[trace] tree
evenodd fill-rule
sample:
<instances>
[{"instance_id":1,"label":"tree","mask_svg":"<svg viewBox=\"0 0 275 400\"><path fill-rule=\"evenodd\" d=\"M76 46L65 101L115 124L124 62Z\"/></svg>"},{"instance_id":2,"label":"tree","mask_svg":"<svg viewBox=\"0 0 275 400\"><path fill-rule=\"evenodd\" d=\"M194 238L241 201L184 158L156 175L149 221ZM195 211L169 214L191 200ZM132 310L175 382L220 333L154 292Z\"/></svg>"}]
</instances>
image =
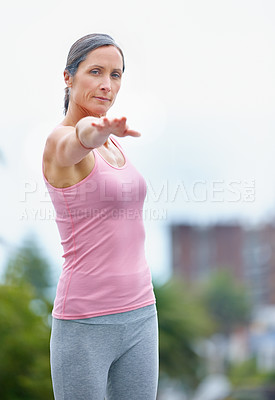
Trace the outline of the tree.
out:
<instances>
[{"instance_id":1,"label":"tree","mask_svg":"<svg viewBox=\"0 0 275 400\"><path fill-rule=\"evenodd\" d=\"M31 309L31 305L34 298L34 294L29 285L14 286L0 285L0 318L1 322L0 327L0 352L1 356L0 371L0 391L2 400L48 400L53 399L50 379L49 356L49 326L46 325L42 316L38 315Z\"/></svg>"},{"instance_id":2,"label":"tree","mask_svg":"<svg viewBox=\"0 0 275 400\"><path fill-rule=\"evenodd\" d=\"M23 242L22 246L15 251L13 255L9 258L4 275L4 280L6 284L16 286L27 283L31 285L34 290L34 293L37 298L45 300L50 298L49 291L52 285L52 276L50 266L47 260L43 254L36 240L32 236L28 236Z\"/></svg>"},{"instance_id":3,"label":"tree","mask_svg":"<svg viewBox=\"0 0 275 400\"><path fill-rule=\"evenodd\" d=\"M231 273L227 270L221 270L215 272L208 280L203 289L203 299L210 313L216 322L219 332L224 334L229 335L236 326L246 324L249 322L251 311L251 306L249 302L248 292L243 284L236 281Z\"/></svg>"},{"instance_id":4,"label":"tree","mask_svg":"<svg viewBox=\"0 0 275 400\"><path fill-rule=\"evenodd\" d=\"M51 283L49 266L42 255L37 244L34 240L28 239L15 253L8 261L3 283L0 287L0 352L1 356L0 371L0 386L1 400L48 400L53 399L50 376L49 353L49 347L50 327L48 321L51 303L47 295L47 291Z\"/></svg>"},{"instance_id":5,"label":"tree","mask_svg":"<svg viewBox=\"0 0 275 400\"><path fill-rule=\"evenodd\" d=\"M211 334L212 332L212 323L203 305L199 300L195 291L183 282L178 280L173 279L162 286L154 286L157 304L159 325L160 361L160 376L164 375L181 380L187 387L195 387L204 372L202 366L202 361L196 351L196 341Z\"/></svg>"}]
</instances>

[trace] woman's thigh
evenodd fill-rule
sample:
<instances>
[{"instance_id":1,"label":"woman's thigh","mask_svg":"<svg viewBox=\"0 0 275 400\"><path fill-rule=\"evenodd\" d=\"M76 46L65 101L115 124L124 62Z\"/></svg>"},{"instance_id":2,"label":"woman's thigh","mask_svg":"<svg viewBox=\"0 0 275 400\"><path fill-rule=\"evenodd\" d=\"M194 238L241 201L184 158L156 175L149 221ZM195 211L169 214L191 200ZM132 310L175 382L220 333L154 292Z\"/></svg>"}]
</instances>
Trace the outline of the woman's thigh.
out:
<instances>
[{"instance_id":1,"label":"woman's thigh","mask_svg":"<svg viewBox=\"0 0 275 400\"><path fill-rule=\"evenodd\" d=\"M138 321L127 325L127 329L124 333L124 340L120 352L120 356L111 366L109 371L107 389L107 400L155 400L157 395L159 365L158 350L158 327L157 314L147 319Z\"/></svg>"},{"instance_id":2,"label":"woman's thigh","mask_svg":"<svg viewBox=\"0 0 275 400\"><path fill-rule=\"evenodd\" d=\"M103 400L105 395L107 381L108 371L112 362L117 357L117 351L121 342L121 338L123 326L115 325L109 325L85 324L69 321L59 320L53 319L50 349L51 357L51 370L54 394L56 400Z\"/></svg>"}]
</instances>

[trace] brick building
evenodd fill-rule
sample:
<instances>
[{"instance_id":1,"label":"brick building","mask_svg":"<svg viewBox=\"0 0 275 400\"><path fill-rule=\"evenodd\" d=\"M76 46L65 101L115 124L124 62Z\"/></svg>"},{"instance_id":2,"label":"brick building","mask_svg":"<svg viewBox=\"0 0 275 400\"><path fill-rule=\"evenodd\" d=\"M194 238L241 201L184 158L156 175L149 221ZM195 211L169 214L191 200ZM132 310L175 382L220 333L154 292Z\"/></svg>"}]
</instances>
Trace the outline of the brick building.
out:
<instances>
[{"instance_id":1,"label":"brick building","mask_svg":"<svg viewBox=\"0 0 275 400\"><path fill-rule=\"evenodd\" d=\"M212 271L219 269L230 269L236 278L247 284L250 289L253 301L255 305L267 304L275 304L275 225L267 225L249 229L237 224L221 224L204 227L184 224L182 225L171 225L172 243L172 265L174 274L182 276L188 282L205 280Z\"/></svg>"}]
</instances>

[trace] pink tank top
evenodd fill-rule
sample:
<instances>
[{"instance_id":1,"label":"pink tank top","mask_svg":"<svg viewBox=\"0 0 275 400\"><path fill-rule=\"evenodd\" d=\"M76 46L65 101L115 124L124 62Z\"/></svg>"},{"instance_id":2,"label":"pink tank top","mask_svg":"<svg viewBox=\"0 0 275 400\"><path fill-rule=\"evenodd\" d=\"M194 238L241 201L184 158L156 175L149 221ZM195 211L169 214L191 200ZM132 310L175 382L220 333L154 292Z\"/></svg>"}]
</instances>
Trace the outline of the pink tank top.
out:
<instances>
[{"instance_id":1,"label":"pink tank top","mask_svg":"<svg viewBox=\"0 0 275 400\"><path fill-rule=\"evenodd\" d=\"M95 158L95 166L89 175L81 181L74 185L66 188L54 188L43 176L56 212L56 221L59 231L64 252L64 261L61 275L59 279L53 311L53 316L60 319L72 319L87 318L128 311L155 303L155 299L150 270L146 261L144 245L145 235L143 220L143 205L146 193L146 184L143 178L126 157L117 141L110 137L113 142L120 150L124 157L125 163L121 168L112 166L103 158L97 150L93 150Z\"/></svg>"}]
</instances>

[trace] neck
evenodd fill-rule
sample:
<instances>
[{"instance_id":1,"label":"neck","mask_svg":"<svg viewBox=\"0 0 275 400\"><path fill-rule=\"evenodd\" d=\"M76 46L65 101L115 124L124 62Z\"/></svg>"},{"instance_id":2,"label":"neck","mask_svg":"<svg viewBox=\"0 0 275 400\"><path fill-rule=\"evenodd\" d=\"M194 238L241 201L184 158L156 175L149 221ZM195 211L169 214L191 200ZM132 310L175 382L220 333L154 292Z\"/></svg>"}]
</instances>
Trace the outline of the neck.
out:
<instances>
[{"instance_id":1,"label":"neck","mask_svg":"<svg viewBox=\"0 0 275 400\"><path fill-rule=\"evenodd\" d=\"M89 110L83 108L71 102L70 101L69 106L66 115L63 121L62 122L63 125L70 126L75 126L79 120L85 117L91 116L92 117L99 118L105 115L98 115Z\"/></svg>"}]
</instances>

